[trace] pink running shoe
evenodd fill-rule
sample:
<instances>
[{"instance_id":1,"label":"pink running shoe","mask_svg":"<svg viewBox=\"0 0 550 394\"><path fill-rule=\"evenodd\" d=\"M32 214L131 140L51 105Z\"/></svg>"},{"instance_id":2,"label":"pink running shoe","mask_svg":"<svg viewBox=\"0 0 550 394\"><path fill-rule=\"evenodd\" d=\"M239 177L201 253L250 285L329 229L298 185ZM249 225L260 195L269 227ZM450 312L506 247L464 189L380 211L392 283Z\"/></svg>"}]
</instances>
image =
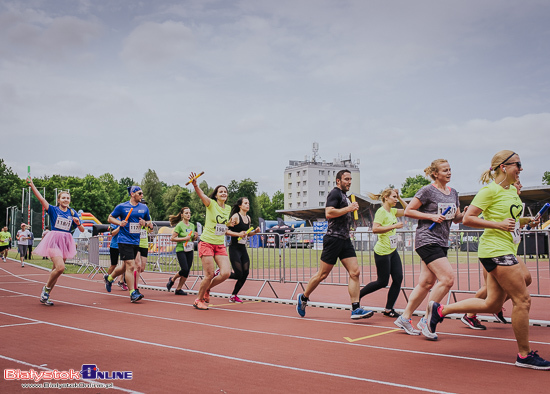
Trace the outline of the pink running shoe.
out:
<instances>
[{"instance_id":1,"label":"pink running shoe","mask_svg":"<svg viewBox=\"0 0 550 394\"><path fill-rule=\"evenodd\" d=\"M118 284L120 286L123 291L127 291L128 289L127 284L126 286L125 282L123 282L119 281Z\"/></svg>"},{"instance_id":2,"label":"pink running shoe","mask_svg":"<svg viewBox=\"0 0 550 394\"><path fill-rule=\"evenodd\" d=\"M230 297L229 302L236 303L243 303L243 302L237 295L233 295L231 296Z\"/></svg>"},{"instance_id":3,"label":"pink running shoe","mask_svg":"<svg viewBox=\"0 0 550 394\"><path fill-rule=\"evenodd\" d=\"M203 300L197 299L196 299L193 305L196 309L201 310L207 310L209 309L207 305Z\"/></svg>"}]
</instances>

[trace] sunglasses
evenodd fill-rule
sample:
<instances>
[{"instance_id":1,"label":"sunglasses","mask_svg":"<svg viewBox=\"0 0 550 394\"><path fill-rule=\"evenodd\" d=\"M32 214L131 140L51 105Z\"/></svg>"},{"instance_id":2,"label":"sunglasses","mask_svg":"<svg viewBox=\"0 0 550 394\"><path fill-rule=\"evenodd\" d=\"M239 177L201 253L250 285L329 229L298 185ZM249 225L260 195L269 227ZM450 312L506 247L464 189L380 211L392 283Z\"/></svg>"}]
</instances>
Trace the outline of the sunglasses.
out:
<instances>
[{"instance_id":1,"label":"sunglasses","mask_svg":"<svg viewBox=\"0 0 550 394\"><path fill-rule=\"evenodd\" d=\"M138 192L135 194L142 195L143 195L143 192ZM513 164L513 163L512 162L512 164Z\"/></svg>"},{"instance_id":2,"label":"sunglasses","mask_svg":"<svg viewBox=\"0 0 550 394\"><path fill-rule=\"evenodd\" d=\"M519 162L515 162L504 164L507 165L516 165L518 169L520 169L521 171L522 167L522 163L518 161Z\"/></svg>"}]
</instances>

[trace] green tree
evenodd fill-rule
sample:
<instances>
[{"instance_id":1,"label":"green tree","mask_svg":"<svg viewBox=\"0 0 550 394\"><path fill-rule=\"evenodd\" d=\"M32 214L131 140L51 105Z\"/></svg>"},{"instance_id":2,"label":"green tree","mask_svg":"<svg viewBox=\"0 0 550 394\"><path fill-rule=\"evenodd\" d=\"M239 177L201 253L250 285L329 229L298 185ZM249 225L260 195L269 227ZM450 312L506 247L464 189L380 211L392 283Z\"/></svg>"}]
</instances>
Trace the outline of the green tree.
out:
<instances>
[{"instance_id":1,"label":"green tree","mask_svg":"<svg viewBox=\"0 0 550 394\"><path fill-rule=\"evenodd\" d=\"M548 185L550 185L550 171L546 171L543 175L542 179L542 183Z\"/></svg>"},{"instance_id":2,"label":"green tree","mask_svg":"<svg viewBox=\"0 0 550 394\"><path fill-rule=\"evenodd\" d=\"M197 193L193 192L190 199L189 206L191 210L191 217L190 221L194 223L200 222L203 226L205 223L206 208L203 203L200 199ZM212 193L213 189L209 187L207 182L203 180L199 185L202 191L208 196Z\"/></svg>"},{"instance_id":3,"label":"green tree","mask_svg":"<svg viewBox=\"0 0 550 394\"><path fill-rule=\"evenodd\" d=\"M174 185L167 189L163 196L163 201L166 211L165 220L168 220L169 216L178 214L182 207L190 207L191 194L188 190L183 188L178 185Z\"/></svg>"},{"instance_id":4,"label":"green tree","mask_svg":"<svg viewBox=\"0 0 550 394\"><path fill-rule=\"evenodd\" d=\"M273 209L274 210L276 215L279 215L275 212L278 210L283 210L284 208L284 196L283 192L279 190L273 194L271 201Z\"/></svg>"},{"instance_id":5,"label":"green tree","mask_svg":"<svg viewBox=\"0 0 550 394\"><path fill-rule=\"evenodd\" d=\"M165 214L164 206L162 202L162 198L163 186L154 170L148 169L143 178L141 186L144 194L144 199L147 201L151 217L155 220L159 220L164 218Z\"/></svg>"},{"instance_id":6,"label":"green tree","mask_svg":"<svg viewBox=\"0 0 550 394\"><path fill-rule=\"evenodd\" d=\"M240 197L245 197L249 200L250 204L250 210L248 214L250 216L253 226L258 226L258 218L260 213L260 209L258 201L256 196L258 183L246 178L238 183L234 180L231 181L228 186L229 198L228 203L233 206Z\"/></svg>"},{"instance_id":7,"label":"green tree","mask_svg":"<svg viewBox=\"0 0 550 394\"><path fill-rule=\"evenodd\" d=\"M407 177L401 188L401 194L403 198L413 197L420 188L426 185L430 184L430 181L422 175L418 175L415 177Z\"/></svg>"},{"instance_id":8,"label":"green tree","mask_svg":"<svg viewBox=\"0 0 550 394\"><path fill-rule=\"evenodd\" d=\"M3 228L6 222L6 213L8 207L17 206L21 205L21 194L22 188L26 186L26 182L22 180L13 172L11 168L6 166L4 160L0 158L0 223Z\"/></svg>"},{"instance_id":9,"label":"green tree","mask_svg":"<svg viewBox=\"0 0 550 394\"><path fill-rule=\"evenodd\" d=\"M260 211L260 212L259 216L264 219L267 220L274 220L275 218L275 212L272 208L271 200L269 196L266 192L262 192L257 198Z\"/></svg>"}]
</instances>

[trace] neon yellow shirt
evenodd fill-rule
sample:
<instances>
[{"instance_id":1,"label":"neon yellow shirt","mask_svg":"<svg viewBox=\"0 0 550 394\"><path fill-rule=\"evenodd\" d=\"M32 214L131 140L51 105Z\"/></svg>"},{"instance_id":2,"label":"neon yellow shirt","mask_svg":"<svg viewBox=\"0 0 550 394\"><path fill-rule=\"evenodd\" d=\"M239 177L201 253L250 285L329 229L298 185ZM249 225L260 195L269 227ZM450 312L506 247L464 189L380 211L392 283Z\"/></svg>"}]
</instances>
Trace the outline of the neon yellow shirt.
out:
<instances>
[{"instance_id":1,"label":"neon yellow shirt","mask_svg":"<svg viewBox=\"0 0 550 394\"><path fill-rule=\"evenodd\" d=\"M522 202L517 193L516 187L512 186L507 190L493 182L480 190L474 198L471 205L478 207L483 211L483 218L490 221L497 222L501 222L506 219L512 218L519 222L519 218L523 209ZM485 229L480 239L478 253L478 257L483 258L491 258L511 254L515 255L517 253L518 243L514 243L512 232L495 229Z\"/></svg>"},{"instance_id":2,"label":"neon yellow shirt","mask_svg":"<svg viewBox=\"0 0 550 394\"><path fill-rule=\"evenodd\" d=\"M227 229L226 225L230 218L231 207L227 203L223 209L219 206L216 200L210 199L210 205L206 209L206 217L204 230L201 236L201 241L209 243L213 245L223 245L224 243L225 232Z\"/></svg>"},{"instance_id":3,"label":"neon yellow shirt","mask_svg":"<svg viewBox=\"0 0 550 394\"><path fill-rule=\"evenodd\" d=\"M392 239L396 244L396 238L389 238L392 237L396 237L396 228L386 233L378 234L378 239L374 247L374 252L380 255L387 255L393 253L394 250L396 250L396 246L392 248L391 241ZM375 216L373 222L379 224L384 227L392 225L397 223L397 217L396 219L397 209L395 208L391 208L389 213L383 206L376 211Z\"/></svg>"},{"instance_id":4,"label":"neon yellow shirt","mask_svg":"<svg viewBox=\"0 0 550 394\"><path fill-rule=\"evenodd\" d=\"M148 249L149 245L148 239L148 235L151 230L148 226L146 226L141 228L140 236L140 240L139 247L142 248Z\"/></svg>"},{"instance_id":5,"label":"neon yellow shirt","mask_svg":"<svg viewBox=\"0 0 550 394\"><path fill-rule=\"evenodd\" d=\"M11 234L8 232L0 232L0 246L4 246L9 245L9 239L11 238Z\"/></svg>"}]
</instances>

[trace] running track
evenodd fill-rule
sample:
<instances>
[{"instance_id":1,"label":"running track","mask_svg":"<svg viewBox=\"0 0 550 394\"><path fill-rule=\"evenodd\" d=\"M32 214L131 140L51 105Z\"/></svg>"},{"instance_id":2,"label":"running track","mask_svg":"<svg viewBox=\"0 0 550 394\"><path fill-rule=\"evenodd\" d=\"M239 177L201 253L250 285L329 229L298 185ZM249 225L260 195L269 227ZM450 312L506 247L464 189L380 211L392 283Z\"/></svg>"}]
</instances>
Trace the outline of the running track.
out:
<instances>
[{"instance_id":1,"label":"running track","mask_svg":"<svg viewBox=\"0 0 550 394\"><path fill-rule=\"evenodd\" d=\"M49 272L26 265L24 269L11 260L0 264L0 369L79 371L83 364L96 364L101 371L133 371L133 380L113 380L115 392L165 393L170 391L210 393L305 393L346 392L411 393L415 392L466 393L479 390L485 393L516 393L520 390L530 393L547 393L550 373L514 367L516 348L511 325L488 323L488 331L470 331L460 321L447 319L440 327L439 341L432 342L397 331L391 319L377 313L370 319L353 322L349 319L349 311L309 307L305 319L297 316L294 305L259 302L251 299L243 304L229 304L225 297L213 297L210 311L199 311L192 308L193 296L177 297L165 291L142 290L146 298L138 304L130 304L128 294L113 286L113 293L106 293L100 279L88 280L85 275L62 275L52 295L55 306L47 307L39 303L38 297ZM544 357L550 357L550 329L546 327L530 327L532 347ZM0 391L6 393L33 392L21 387L21 381L8 381L2 378ZM156 284L148 280L149 285L162 287L166 279L163 275ZM228 285L215 290L227 292L232 287ZM108 392L104 390L81 389L87 392ZM346 294L345 286L336 289Z\"/></svg>"}]
</instances>

